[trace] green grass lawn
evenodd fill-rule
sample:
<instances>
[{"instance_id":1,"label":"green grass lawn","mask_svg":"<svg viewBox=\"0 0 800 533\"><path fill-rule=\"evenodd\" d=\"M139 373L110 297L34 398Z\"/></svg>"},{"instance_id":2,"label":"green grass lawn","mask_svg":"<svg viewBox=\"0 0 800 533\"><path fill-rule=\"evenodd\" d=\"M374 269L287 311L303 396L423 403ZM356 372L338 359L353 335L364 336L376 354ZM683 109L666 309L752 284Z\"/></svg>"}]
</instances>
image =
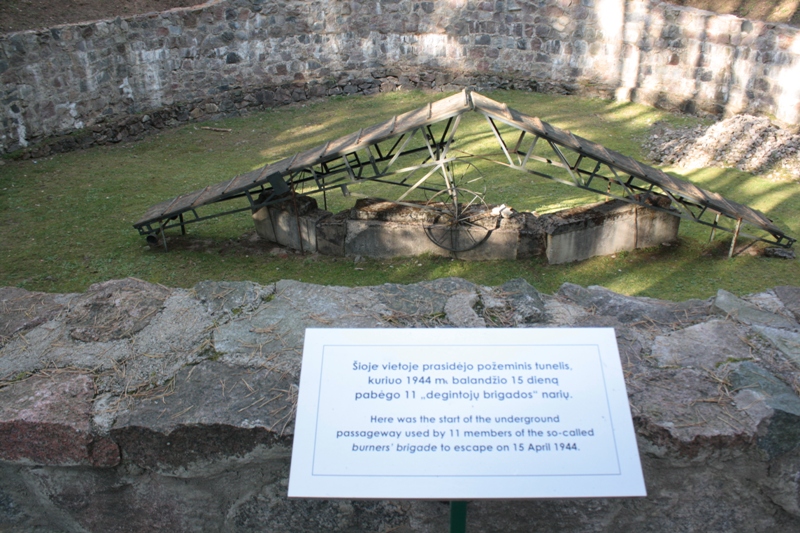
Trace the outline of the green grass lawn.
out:
<instances>
[{"instance_id":1,"label":"green grass lawn","mask_svg":"<svg viewBox=\"0 0 800 533\"><path fill-rule=\"evenodd\" d=\"M584 285L599 284L621 293L676 300L713 295L719 287L741 295L783 284L800 284L800 262L742 255L728 261L726 256L731 234L722 232L709 244L707 228L683 221L678 245L600 257L574 264L551 266L542 259L521 261L467 262L433 257L368 260L355 266L351 259L270 253L272 247L253 238L253 225L247 212L190 225L187 238L173 231L169 252L150 248L131 226L153 204L209 185L391 117L443 96L439 94L407 92L365 97L334 98L309 105L281 108L245 117L184 126L135 143L101 147L32 161L5 160L0 170L0 284L51 292L82 292L90 283L129 276L170 286L189 287L201 280L251 280L262 284L288 278L328 285L373 285L388 282L405 283L456 275L481 284L496 285L521 276L542 291L552 293L565 281ZM491 93L487 96L636 158L644 159L641 143L653 121L690 125L699 120L634 104L511 91ZM771 181L732 169L708 169L688 173L669 168L664 169L764 212L793 237L800 237L800 185L795 181ZM595 196L558 183L527 177L499 166L481 165L488 186L487 201L541 213L600 199ZM480 152L492 143L478 114L471 114L458 132L470 151ZM350 206L354 199L328 193L328 209L335 211ZM204 125L233 129L229 134L203 130ZM381 190L362 189L366 193L381 194Z\"/></svg>"}]
</instances>

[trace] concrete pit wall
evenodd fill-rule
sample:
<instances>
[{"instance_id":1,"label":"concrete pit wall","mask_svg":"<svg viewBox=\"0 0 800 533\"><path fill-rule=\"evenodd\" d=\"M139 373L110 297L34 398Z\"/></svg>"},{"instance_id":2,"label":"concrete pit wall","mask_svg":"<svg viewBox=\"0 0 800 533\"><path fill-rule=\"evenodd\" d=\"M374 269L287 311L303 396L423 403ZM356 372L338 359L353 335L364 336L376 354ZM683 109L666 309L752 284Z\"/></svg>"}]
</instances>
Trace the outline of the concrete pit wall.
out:
<instances>
[{"instance_id":1,"label":"concrete pit wall","mask_svg":"<svg viewBox=\"0 0 800 533\"><path fill-rule=\"evenodd\" d=\"M474 249L456 253L458 258L468 260L505 260L524 259L545 254L551 264L582 260L591 257L658 245L676 240L681 218L667 212L641 207L618 200L613 200L542 216L515 212L508 218L498 216L488 217L482 222L489 228L493 228L484 243ZM434 244L424 227L431 224L432 218L428 211L375 200L359 200L351 210L335 215L317 208L316 201L310 197L300 197L259 209L253 216L256 232L264 239L293 249L338 256L382 258L428 254L452 257L453 252ZM462 232L473 231L473 242L482 239L483 233L464 229L455 237L467 242L469 238Z\"/></svg>"},{"instance_id":2,"label":"concrete pit wall","mask_svg":"<svg viewBox=\"0 0 800 533\"><path fill-rule=\"evenodd\" d=\"M549 264L566 263L619 252L656 246L666 242L676 241L680 222L680 218L671 214L619 201L609 201L563 211L547 216L545 230L547 237L546 252Z\"/></svg>"},{"instance_id":3,"label":"concrete pit wall","mask_svg":"<svg viewBox=\"0 0 800 533\"><path fill-rule=\"evenodd\" d=\"M800 39L795 28L644 0L510 0L506 2L383 0L364 2L333 0L269 2L262 0L216 0L196 7L0 36L0 154L27 148L30 156L141 137L146 132L183 123L331 95L364 94L415 88L450 91L473 85L481 89L508 88L575 94L614 96L685 111L768 113L792 125L799 122Z\"/></svg>"},{"instance_id":4,"label":"concrete pit wall","mask_svg":"<svg viewBox=\"0 0 800 533\"><path fill-rule=\"evenodd\" d=\"M277 206L266 208L261 208L252 215L257 234L264 239L292 249L311 252L316 252L318 248L317 235L317 224L322 220L329 217L331 213L318 209L316 201L312 198L307 196L298 196L294 198L289 198Z\"/></svg>"}]
</instances>

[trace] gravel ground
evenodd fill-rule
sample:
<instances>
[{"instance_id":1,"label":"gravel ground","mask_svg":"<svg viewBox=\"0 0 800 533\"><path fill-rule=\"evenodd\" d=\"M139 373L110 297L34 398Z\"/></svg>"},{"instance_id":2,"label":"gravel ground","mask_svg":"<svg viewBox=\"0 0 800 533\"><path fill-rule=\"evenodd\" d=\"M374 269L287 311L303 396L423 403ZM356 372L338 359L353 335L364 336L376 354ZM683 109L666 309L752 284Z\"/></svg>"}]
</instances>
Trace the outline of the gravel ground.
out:
<instances>
[{"instance_id":1,"label":"gravel ground","mask_svg":"<svg viewBox=\"0 0 800 533\"><path fill-rule=\"evenodd\" d=\"M738 115L707 126L699 126L684 128L674 128L663 122L655 123L644 146L650 151L647 157L658 164L679 166L690 169L713 166L735 167L741 170L778 180L789 179L800 182L800 135L776 126L768 118L748 115Z\"/></svg>"}]
</instances>

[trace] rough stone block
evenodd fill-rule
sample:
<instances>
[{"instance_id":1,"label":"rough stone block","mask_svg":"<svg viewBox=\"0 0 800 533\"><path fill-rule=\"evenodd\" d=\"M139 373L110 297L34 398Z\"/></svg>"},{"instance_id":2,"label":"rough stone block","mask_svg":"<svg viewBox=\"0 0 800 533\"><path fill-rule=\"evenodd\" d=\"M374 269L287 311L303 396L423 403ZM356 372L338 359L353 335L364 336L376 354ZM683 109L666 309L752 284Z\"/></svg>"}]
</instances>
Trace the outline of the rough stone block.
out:
<instances>
[{"instance_id":1,"label":"rough stone block","mask_svg":"<svg viewBox=\"0 0 800 533\"><path fill-rule=\"evenodd\" d=\"M50 320L66 310L68 303L73 297L34 292L14 287L2 287L0 291L0 336L0 346L14 334L26 331Z\"/></svg>"},{"instance_id":2,"label":"rough stone block","mask_svg":"<svg viewBox=\"0 0 800 533\"><path fill-rule=\"evenodd\" d=\"M265 287L252 282L225 282L203 281L194 286L194 291L197 299L206 306L208 313L213 316L218 315L236 316L242 312L252 312L266 300L274 295L274 286Z\"/></svg>"},{"instance_id":3,"label":"rough stone block","mask_svg":"<svg viewBox=\"0 0 800 533\"><path fill-rule=\"evenodd\" d=\"M740 339L738 330L731 322L720 320L711 320L656 338L652 349L652 355L661 367L672 367L677 366L701 369L713 369L726 362L752 359L750 346L745 343Z\"/></svg>"},{"instance_id":4,"label":"rough stone block","mask_svg":"<svg viewBox=\"0 0 800 533\"><path fill-rule=\"evenodd\" d=\"M590 286L586 288L570 283L565 283L559 288L558 295L585 308L592 309L595 314L614 317L623 323L642 323L665 327L691 324L708 317L710 310L709 301L693 299L678 303L644 297L634 297L622 295L600 286Z\"/></svg>"},{"instance_id":5,"label":"rough stone block","mask_svg":"<svg viewBox=\"0 0 800 533\"><path fill-rule=\"evenodd\" d=\"M792 312L797 320L800 321L800 287L792 286L780 286L775 287L774 291L777 296L782 302L786 309Z\"/></svg>"},{"instance_id":6,"label":"rough stone block","mask_svg":"<svg viewBox=\"0 0 800 533\"><path fill-rule=\"evenodd\" d=\"M94 393L93 378L87 374L56 371L53 375L38 375L0 389L0 459L21 464L52 465L66 466L71 465L113 466L119 463L119 448L105 437L94 435L91 428L92 400Z\"/></svg>"},{"instance_id":7,"label":"rough stone block","mask_svg":"<svg viewBox=\"0 0 800 533\"><path fill-rule=\"evenodd\" d=\"M764 326L756 325L753 327L759 334L768 340L780 350L785 355L800 369L800 333L789 331L782 329Z\"/></svg>"},{"instance_id":8,"label":"rough stone block","mask_svg":"<svg viewBox=\"0 0 800 533\"><path fill-rule=\"evenodd\" d=\"M475 328L486 327L485 321L475 312L474 307L478 302L479 298L478 294L474 293L461 293L453 296L448 299L445 305L445 312L447 320L455 327L470 328Z\"/></svg>"},{"instance_id":9,"label":"rough stone block","mask_svg":"<svg viewBox=\"0 0 800 533\"><path fill-rule=\"evenodd\" d=\"M411 316L427 316L444 314L447 301L456 294L463 293L475 293L477 288L474 284L459 278L443 278L432 281L427 281L412 285L386 284L370 288L370 292L376 300L386 307L392 314Z\"/></svg>"},{"instance_id":10,"label":"rough stone block","mask_svg":"<svg viewBox=\"0 0 800 533\"><path fill-rule=\"evenodd\" d=\"M509 301L509 306L512 310L514 321L518 324L534 323L543 321L545 317L545 304L540 293L531 285L525 279L518 278L507 282L499 288L505 298Z\"/></svg>"},{"instance_id":11,"label":"rough stone block","mask_svg":"<svg viewBox=\"0 0 800 533\"><path fill-rule=\"evenodd\" d=\"M800 446L800 399L794 391L788 385L771 373L755 363L745 362L736 366L730 374L729 379L732 387L738 391L748 390L755 393L752 398L763 402L769 411L753 416L754 420L759 423L766 419L771 421L765 431L758 435L758 445L772 456L778 456L793 450L797 450ZM740 399L737 403L744 406Z\"/></svg>"},{"instance_id":12,"label":"rough stone block","mask_svg":"<svg viewBox=\"0 0 800 533\"><path fill-rule=\"evenodd\" d=\"M76 301L67 318L67 324L70 331L70 336L76 340L87 342L107 342L129 337L145 328L164 305L170 291L162 286L149 283L133 278L122 280L114 280L92 285L87 292Z\"/></svg>"},{"instance_id":13,"label":"rough stone block","mask_svg":"<svg viewBox=\"0 0 800 533\"><path fill-rule=\"evenodd\" d=\"M447 506L436 502L383 502L380 506L347 501L286 500L294 396L298 375L305 327L385 327L480 326L480 320L524 326L528 315L546 326L615 327L649 495L646 499L473 502L469 518L478 530L534 528L558 531L629 531L641 529L643 515L654 530L797 531L800 518L800 433L800 399L796 392L796 373L767 343L740 340L756 328L709 314L710 301L671 302L619 295L600 287L585 288L565 284L556 296L541 295L526 280L513 280L497 288L479 287L463 279L447 278L414 284L348 288L281 281L273 290L246 283L204 282L191 291L172 289L160 313L130 340L133 358L116 361L128 374L146 369L138 359L153 361L167 382L159 388L111 389L94 373L36 368L38 375L0 388L0 529L71 531L261 531L267 522L273 530L306 531L309 527L334 531L397 529L419 531L446 529ZM111 342L77 341L68 335L65 313L25 333L35 350L57 352L61 360L101 368ZM0 362L21 368L19 353L30 349L12 339L0 353ZM160 345L176 355L192 347L203 355L171 359L144 357ZM771 310L785 309L771 290L748 298ZM119 468L94 468L120 461ZM54 335L38 335L49 327Z\"/></svg>"},{"instance_id":14,"label":"rough stone block","mask_svg":"<svg viewBox=\"0 0 800 533\"><path fill-rule=\"evenodd\" d=\"M720 288L713 303L714 310L719 313L730 317L743 323L788 329L798 329L798 323L771 312L762 310L751 304Z\"/></svg>"},{"instance_id":15,"label":"rough stone block","mask_svg":"<svg viewBox=\"0 0 800 533\"><path fill-rule=\"evenodd\" d=\"M152 400L143 396L118 418L111 431L111 435L124 451L125 458L142 467L171 472L177 469L190 469L211 459L224 459L248 454L260 446L269 446L292 434L294 418L293 410L297 389L285 375L265 369L255 369L230 366L219 362L207 361L196 366L185 368L176 374L173 387L168 395L153 394Z\"/></svg>"},{"instance_id":16,"label":"rough stone block","mask_svg":"<svg viewBox=\"0 0 800 533\"><path fill-rule=\"evenodd\" d=\"M749 439L757 432L757 422L741 409L730 412L724 404L707 401L720 396L719 383L715 383L706 371L689 368L681 368L650 375L628 389L635 420L639 422L639 435L646 438L657 446L675 448L689 456L695 456L704 445L709 445L713 442L720 447L724 446L730 449L747 447Z\"/></svg>"},{"instance_id":17,"label":"rough stone block","mask_svg":"<svg viewBox=\"0 0 800 533\"><path fill-rule=\"evenodd\" d=\"M390 313L371 293L359 296L350 294L343 287L324 287L292 281L281 281L276 284L275 296L268 305L264 305L251 315L219 326L213 333L213 346L216 356L221 362L251 366L267 366L295 376L299 373L301 353L297 347L301 346L305 329L311 327L382 327L381 317Z\"/></svg>"},{"instance_id":18,"label":"rough stone block","mask_svg":"<svg viewBox=\"0 0 800 533\"><path fill-rule=\"evenodd\" d=\"M7 493L0 488L0 524L6 527L14 525L27 518L27 517L21 509L18 503L12 495ZM0 469L0 475L3 474L2 469Z\"/></svg>"}]
</instances>

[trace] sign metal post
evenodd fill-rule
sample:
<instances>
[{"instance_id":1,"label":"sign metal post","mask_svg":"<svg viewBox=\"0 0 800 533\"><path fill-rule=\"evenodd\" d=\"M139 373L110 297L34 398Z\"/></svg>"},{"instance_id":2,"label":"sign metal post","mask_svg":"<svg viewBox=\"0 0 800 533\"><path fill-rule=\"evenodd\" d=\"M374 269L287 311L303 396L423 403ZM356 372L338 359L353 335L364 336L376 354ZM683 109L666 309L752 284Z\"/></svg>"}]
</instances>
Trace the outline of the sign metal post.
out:
<instances>
[{"instance_id":1,"label":"sign metal post","mask_svg":"<svg viewBox=\"0 0 800 533\"><path fill-rule=\"evenodd\" d=\"M450 533L466 533L467 501L450 501Z\"/></svg>"}]
</instances>

